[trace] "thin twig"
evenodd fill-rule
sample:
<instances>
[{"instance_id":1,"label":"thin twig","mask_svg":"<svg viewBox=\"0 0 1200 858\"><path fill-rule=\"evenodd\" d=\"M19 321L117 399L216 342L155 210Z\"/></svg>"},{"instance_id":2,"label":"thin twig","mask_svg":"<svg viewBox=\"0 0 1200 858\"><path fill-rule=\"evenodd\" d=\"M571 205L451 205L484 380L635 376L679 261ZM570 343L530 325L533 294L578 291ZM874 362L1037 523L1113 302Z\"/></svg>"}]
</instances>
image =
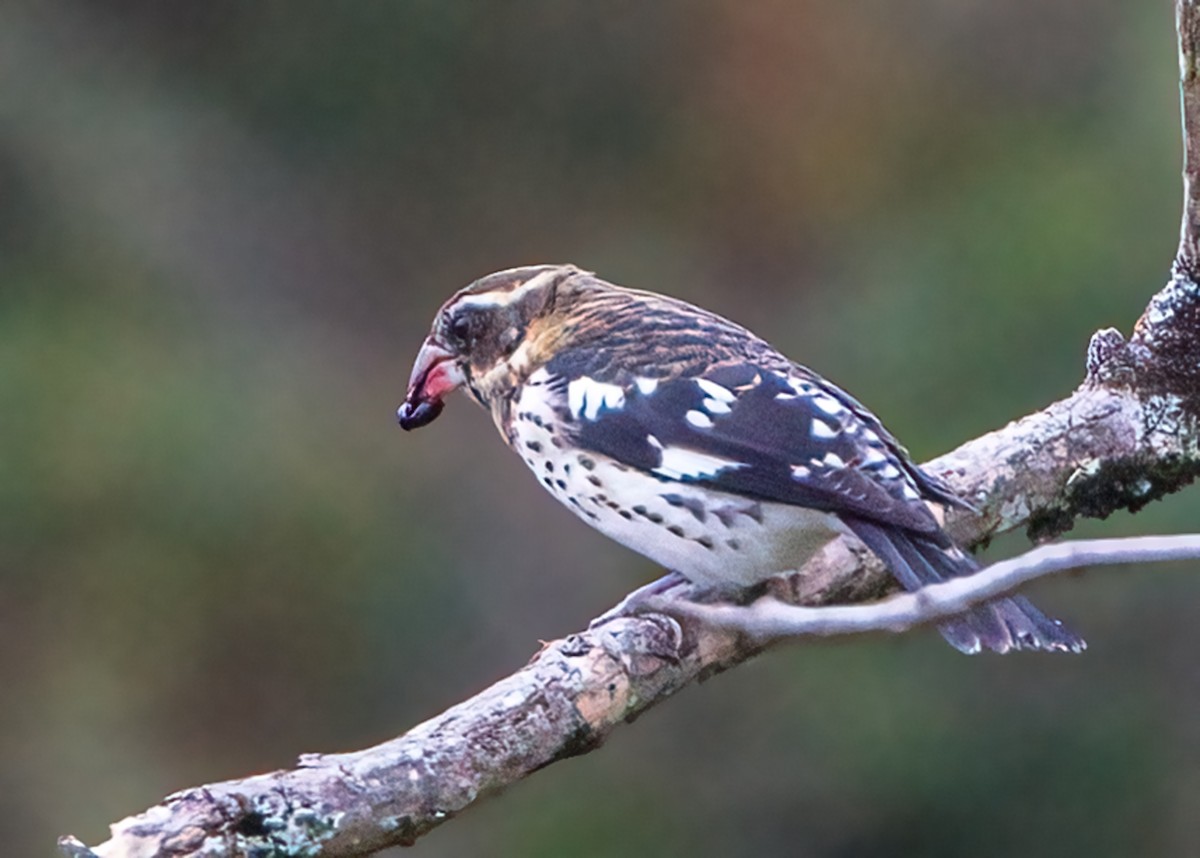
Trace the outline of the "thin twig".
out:
<instances>
[{"instance_id":1,"label":"thin twig","mask_svg":"<svg viewBox=\"0 0 1200 858\"><path fill-rule=\"evenodd\" d=\"M768 596L748 606L712 605L663 601L658 607L676 615L682 614L709 624L736 630L760 646L783 639L812 635L828 636L877 631L899 632L920 625L958 615L974 606L1010 592L1026 582L1053 573L1090 566L1146 563L1200 558L1200 534L1083 540L1039 547L1010 560L998 562L972 575L929 586L915 593L898 595L877 603L863 605L807 607L790 605Z\"/></svg>"}]
</instances>

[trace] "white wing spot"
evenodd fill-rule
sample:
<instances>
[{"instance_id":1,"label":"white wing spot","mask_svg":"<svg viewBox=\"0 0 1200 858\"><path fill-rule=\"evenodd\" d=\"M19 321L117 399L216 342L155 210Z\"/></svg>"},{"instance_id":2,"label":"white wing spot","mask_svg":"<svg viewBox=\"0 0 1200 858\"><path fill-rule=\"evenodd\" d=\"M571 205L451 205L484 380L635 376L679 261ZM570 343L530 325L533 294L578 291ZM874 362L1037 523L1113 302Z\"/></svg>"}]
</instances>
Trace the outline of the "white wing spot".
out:
<instances>
[{"instance_id":1,"label":"white wing spot","mask_svg":"<svg viewBox=\"0 0 1200 858\"><path fill-rule=\"evenodd\" d=\"M636 378L635 384L640 393L647 396L652 394L656 390L659 383L658 379L648 378Z\"/></svg>"},{"instance_id":2,"label":"white wing spot","mask_svg":"<svg viewBox=\"0 0 1200 858\"><path fill-rule=\"evenodd\" d=\"M649 434L646 439L649 444L660 451L664 449L662 443L655 435Z\"/></svg>"},{"instance_id":3,"label":"white wing spot","mask_svg":"<svg viewBox=\"0 0 1200 858\"><path fill-rule=\"evenodd\" d=\"M822 464L827 467L833 469L837 469L847 467L843 459L835 453L830 452L825 455L821 461Z\"/></svg>"},{"instance_id":4,"label":"white wing spot","mask_svg":"<svg viewBox=\"0 0 1200 858\"><path fill-rule=\"evenodd\" d=\"M880 444L881 440L877 433L873 430L869 428L864 428L862 431L862 437L868 444Z\"/></svg>"},{"instance_id":5,"label":"white wing spot","mask_svg":"<svg viewBox=\"0 0 1200 858\"><path fill-rule=\"evenodd\" d=\"M920 493L910 484L906 483L903 488L903 492L904 497L913 500L920 499Z\"/></svg>"},{"instance_id":6,"label":"white wing spot","mask_svg":"<svg viewBox=\"0 0 1200 858\"><path fill-rule=\"evenodd\" d=\"M584 376L572 381L568 386L568 408L574 416L592 420L597 419L601 409L620 409L625 403L624 391L620 386L596 381L589 377Z\"/></svg>"},{"instance_id":7,"label":"white wing spot","mask_svg":"<svg viewBox=\"0 0 1200 858\"><path fill-rule=\"evenodd\" d=\"M784 401L794 400L800 398L798 394L793 394L784 392L780 392L775 395L774 399Z\"/></svg>"},{"instance_id":8,"label":"white wing spot","mask_svg":"<svg viewBox=\"0 0 1200 858\"><path fill-rule=\"evenodd\" d=\"M661 450L661 464L652 471L664 477L678 480L710 477L725 470L745 467L744 463L735 462L722 458L679 447L668 446Z\"/></svg>"},{"instance_id":9,"label":"white wing spot","mask_svg":"<svg viewBox=\"0 0 1200 858\"><path fill-rule=\"evenodd\" d=\"M824 394L819 394L811 398L813 405L825 413L832 416L836 416L844 413L845 409L835 398Z\"/></svg>"},{"instance_id":10,"label":"white wing spot","mask_svg":"<svg viewBox=\"0 0 1200 858\"><path fill-rule=\"evenodd\" d=\"M824 421L819 419L813 419L811 426L811 431L812 437L820 439L831 439L836 438L839 434L837 430Z\"/></svg>"},{"instance_id":11,"label":"white wing spot","mask_svg":"<svg viewBox=\"0 0 1200 858\"><path fill-rule=\"evenodd\" d=\"M684 415L687 422L698 428L705 429L713 427L713 422L709 416L700 411L694 410L690 410Z\"/></svg>"},{"instance_id":12,"label":"white wing spot","mask_svg":"<svg viewBox=\"0 0 1200 858\"><path fill-rule=\"evenodd\" d=\"M862 461L862 465L869 468L876 466L887 461L886 455L879 449L872 447L867 449Z\"/></svg>"},{"instance_id":13,"label":"white wing spot","mask_svg":"<svg viewBox=\"0 0 1200 858\"><path fill-rule=\"evenodd\" d=\"M704 378L698 378L695 383L707 396L719 401L727 403L735 401L736 397L730 390L716 383Z\"/></svg>"},{"instance_id":14,"label":"white wing spot","mask_svg":"<svg viewBox=\"0 0 1200 858\"><path fill-rule=\"evenodd\" d=\"M703 407L712 414L729 414L732 409L726 402L711 398L705 398L702 403Z\"/></svg>"},{"instance_id":15,"label":"white wing spot","mask_svg":"<svg viewBox=\"0 0 1200 858\"><path fill-rule=\"evenodd\" d=\"M811 469L805 466L800 465L796 465L791 468L792 475L794 479L802 480L811 477Z\"/></svg>"},{"instance_id":16,"label":"white wing spot","mask_svg":"<svg viewBox=\"0 0 1200 858\"><path fill-rule=\"evenodd\" d=\"M901 473L899 469L891 464L889 464L878 471L879 476L884 479L893 479L899 477Z\"/></svg>"}]
</instances>

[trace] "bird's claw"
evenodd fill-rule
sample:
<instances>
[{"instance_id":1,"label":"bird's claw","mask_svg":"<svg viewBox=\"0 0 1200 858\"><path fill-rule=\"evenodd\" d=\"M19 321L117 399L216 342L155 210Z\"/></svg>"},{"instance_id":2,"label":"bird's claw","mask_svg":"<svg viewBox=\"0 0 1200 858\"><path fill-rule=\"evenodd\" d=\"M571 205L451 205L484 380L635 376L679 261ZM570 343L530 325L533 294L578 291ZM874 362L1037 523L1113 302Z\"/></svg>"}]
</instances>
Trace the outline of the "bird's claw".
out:
<instances>
[{"instance_id":1,"label":"bird's claw","mask_svg":"<svg viewBox=\"0 0 1200 858\"><path fill-rule=\"evenodd\" d=\"M693 594L694 586L679 573L671 572L664 576L631 592L615 606L589 622L589 630L594 630L616 619L640 616L651 613L663 613L664 603L682 599L686 600Z\"/></svg>"}]
</instances>

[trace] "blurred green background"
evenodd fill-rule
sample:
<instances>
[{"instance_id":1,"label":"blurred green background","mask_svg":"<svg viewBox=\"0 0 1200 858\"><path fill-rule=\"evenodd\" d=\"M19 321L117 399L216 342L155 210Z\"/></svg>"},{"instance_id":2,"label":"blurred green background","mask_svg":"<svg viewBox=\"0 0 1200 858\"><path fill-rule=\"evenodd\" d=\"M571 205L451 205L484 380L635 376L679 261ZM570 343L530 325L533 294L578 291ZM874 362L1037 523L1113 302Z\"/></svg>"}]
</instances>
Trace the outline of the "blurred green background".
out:
<instances>
[{"instance_id":1,"label":"blurred green background","mask_svg":"<svg viewBox=\"0 0 1200 858\"><path fill-rule=\"evenodd\" d=\"M658 570L575 521L530 479L476 407L455 399L435 428L406 436L393 423L412 358L440 301L479 274L525 262L572 261L618 282L674 293L732 316L858 394L924 459L1068 393L1081 378L1087 337L1102 325L1129 328L1169 268L1179 207L1175 48L1170 4L1064 0L525 2L260 3L9 0L0 6L0 852L47 855L58 833L103 840L107 824L186 786L288 765L299 752L355 749L392 736L522 665L543 640L573 631ZM798 855L1182 855L1200 852L1200 631L1195 568L1097 572L1038 583L1030 591L1090 638L1085 657L962 658L931 632L786 647L682 695L617 734L600 753L554 766L433 833L416 847L425 856ZM1195 529L1198 492L1076 531L1112 534ZM992 555L1021 550L1014 536Z\"/></svg>"}]
</instances>

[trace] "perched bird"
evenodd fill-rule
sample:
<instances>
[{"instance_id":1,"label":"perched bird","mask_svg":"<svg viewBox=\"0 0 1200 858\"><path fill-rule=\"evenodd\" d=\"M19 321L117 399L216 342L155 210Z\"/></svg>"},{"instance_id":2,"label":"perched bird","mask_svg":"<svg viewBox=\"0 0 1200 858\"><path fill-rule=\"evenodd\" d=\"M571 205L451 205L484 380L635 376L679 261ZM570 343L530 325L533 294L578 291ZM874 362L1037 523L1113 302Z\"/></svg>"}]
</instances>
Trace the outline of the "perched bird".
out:
<instances>
[{"instance_id":1,"label":"perched bird","mask_svg":"<svg viewBox=\"0 0 1200 858\"><path fill-rule=\"evenodd\" d=\"M949 487L917 466L875 416L851 396L737 324L680 300L614 285L572 265L543 265L510 269L485 276L454 295L441 308L420 351L397 419L406 431L426 425L438 416L448 393L463 386L491 415L499 432L555 497L595 528L673 572L657 584L665 588L681 576L699 590L730 591L799 569L825 542L850 532L877 554L907 591L978 568L947 536L927 504L966 506ZM1080 651L1085 643L1019 595L990 602L939 626L944 638L961 651L1028 649Z\"/></svg>"}]
</instances>

